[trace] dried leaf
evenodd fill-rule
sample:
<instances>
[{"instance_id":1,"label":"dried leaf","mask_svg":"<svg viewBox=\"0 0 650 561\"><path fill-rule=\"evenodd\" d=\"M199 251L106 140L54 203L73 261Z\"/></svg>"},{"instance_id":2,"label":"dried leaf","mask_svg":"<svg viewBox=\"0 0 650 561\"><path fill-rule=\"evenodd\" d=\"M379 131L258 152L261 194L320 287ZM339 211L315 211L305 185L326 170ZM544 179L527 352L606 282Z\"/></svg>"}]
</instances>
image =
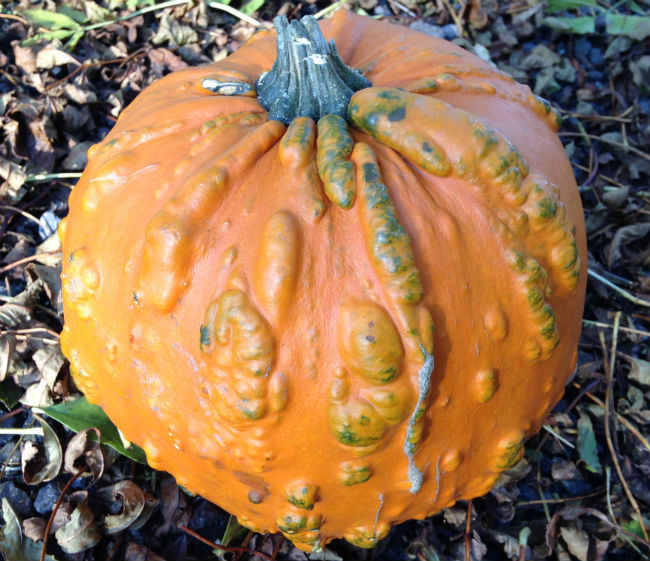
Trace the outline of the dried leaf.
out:
<instances>
[{"instance_id":1,"label":"dried leaf","mask_svg":"<svg viewBox=\"0 0 650 561\"><path fill-rule=\"evenodd\" d=\"M641 222L622 227L617 230L607 251L607 264L610 269L615 262L622 258L623 247L647 235L650 231L650 222Z\"/></svg>"},{"instance_id":2,"label":"dried leaf","mask_svg":"<svg viewBox=\"0 0 650 561\"><path fill-rule=\"evenodd\" d=\"M125 553L125 561L166 561L165 559L159 556L144 546L134 543L130 543Z\"/></svg>"},{"instance_id":3,"label":"dried leaf","mask_svg":"<svg viewBox=\"0 0 650 561\"><path fill-rule=\"evenodd\" d=\"M630 370L628 374L628 379L637 383L645 387L650 387L650 362L634 357L630 357Z\"/></svg>"},{"instance_id":4,"label":"dried leaf","mask_svg":"<svg viewBox=\"0 0 650 561\"><path fill-rule=\"evenodd\" d=\"M71 514L68 522L56 531L55 536L59 545L66 553L71 554L78 553L95 546L99 543L101 536L97 528L94 516L89 507L86 499L76 505Z\"/></svg>"},{"instance_id":5,"label":"dried leaf","mask_svg":"<svg viewBox=\"0 0 650 561\"><path fill-rule=\"evenodd\" d=\"M63 455L59 438L47 422L39 416L35 414L34 416L41 426L44 434L43 439L43 451L30 440L25 440L21 448L21 466L25 482L30 485L35 485L52 480L57 476L61 468Z\"/></svg>"},{"instance_id":6,"label":"dried leaf","mask_svg":"<svg viewBox=\"0 0 650 561\"><path fill-rule=\"evenodd\" d=\"M4 381L7 376L15 348L15 335L8 333L0 335L0 381Z\"/></svg>"},{"instance_id":7,"label":"dried leaf","mask_svg":"<svg viewBox=\"0 0 650 561\"><path fill-rule=\"evenodd\" d=\"M560 529L560 533L568 548L571 554L581 561L587 561L587 555L589 547L589 538L585 532L572 525L568 527L562 526Z\"/></svg>"},{"instance_id":8,"label":"dried leaf","mask_svg":"<svg viewBox=\"0 0 650 561\"><path fill-rule=\"evenodd\" d=\"M107 488L101 490L97 493L105 500L110 501L120 500L122 504L122 510L120 514L106 516L104 520L104 532L108 535L118 533L130 527L140 517L144 510L146 502L145 496L142 490L134 483L128 480L123 480Z\"/></svg>"},{"instance_id":9,"label":"dried leaf","mask_svg":"<svg viewBox=\"0 0 650 561\"><path fill-rule=\"evenodd\" d=\"M35 542L42 541L45 534L47 523L45 519L38 517L33 517L23 521L22 526L24 535Z\"/></svg>"},{"instance_id":10,"label":"dried leaf","mask_svg":"<svg viewBox=\"0 0 650 561\"><path fill-rule=\"evenodd\" d=\"M36 351L32 358L48 387L52 390L64 364L65 364L65 359L62 353L59 345L51 345Z\"/></svg>"},{"instance_id":11,"label":"dried leaf","mask_svg":"<svg viewBox=\"0 0 650 561\"><path fill-rule=\"evenodd\" d=\"M618 208L622 206L627 202L629 194L629 186L626 186L618 188L612 188L604 192L601 198L604 204L608 207L614 209Z\"/></svg>"},{"instance_id":12,"label":"dried leaf","mask_svg":"<svg viewBox=\"0 0 650 561\"><path fill-rule=\"evenodd\" d=\"M160 20L158 30L156 34L152 39L152 44L159 45L168 42L173 47L198 42L198 36L195 30L191 27L187 25L179 23L177 19L173 18L170 14L164 13Z\"/></svg>"},{"instance_id":13,"label":"dried leaf","mask_svg":"<svg viewBox=\"0 0 650 561\"><path fill-rule=\"evenodd\" d=\"M72 64L78 67L80 64L72 55L62 50L49 46L38 51L36 58L36 65L38 69L51 69L57 66L68 64Z\"/></svg>"},{"instance_id":14,"label":"dried leaf","mask_svg":"<svg viewBox=\"0 0 650 561\"><path fill-rule=\"evenodd\" d=\"M98 480L103 473L106 462L99 444L101 433L97 428L89 428L81 431L74 436L69 442L66 448L64 459L64 468L69 472L75 474L84 469L93 476L93 481Z\"/></svg>"}]
</instances>

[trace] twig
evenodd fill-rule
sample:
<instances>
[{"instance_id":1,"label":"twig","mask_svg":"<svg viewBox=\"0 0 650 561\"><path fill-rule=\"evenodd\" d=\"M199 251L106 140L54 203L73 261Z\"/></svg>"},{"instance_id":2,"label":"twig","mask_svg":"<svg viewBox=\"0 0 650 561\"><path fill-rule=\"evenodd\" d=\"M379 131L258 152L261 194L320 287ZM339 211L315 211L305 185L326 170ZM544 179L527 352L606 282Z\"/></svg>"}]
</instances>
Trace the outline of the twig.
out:
<instances>
[{"instance_id":1,"label":"twig","mask_svg":"<svg viewBox=\"0 0 650 561\"><path fill-rule=\"evenodd\" d=\"M21 23L25 24L29 24L29 21L17 15L13 14L0 14L0 19L10 19L21 22Z\"/></svg>"},{"instance_id":2,"label":"twig","mask_svg":"<svg viewBox=\"0 0 650 561\"><path fill-rule=\"evenodd\" d=\"M79 172L61 172L63 173L41 174L37 174L28 176L25 180L25 183L41 182L60 179L77 178L81 177L82 174ZM79 68L89 67L93 64L87 64L77 68ZM64 78L68 78L71 76L69 75ZM46 90L50 88L48 87Z\"/></svg>"},{"instance_id":3,"label":"twig","mask_svg":"<svg viewBox=\"0 0 650 561\"><path fill-rule=\"evenodd\" d=\"M571 497L565 497L553 499L540 499L517 502L514 506L516 508L520 507L547 504L547 505L554 504L561 504L574 501L579 501L601 495L606 489L599 489L583 495Z\"/></svg>"},{"instance_id":4,"label":"twig","mask_svg":"<svg viewBox=\"0 0 650 561\"><path fill-rule=\"evenodd\" d=\"M84 63L62 78L50 84L44 88L46 92L53 88L70 79L79 73L91 68L104 66L112 64L118 64L122 65L136 58L147 55L148 50L143 47L129 55L121 58ZM78 178L82 174L78 172L63 173L29 176L26 182L33 177L45 180L53 179L72 178Z\"/></svg>"},{"instance_id":5,"label":"twig","mask_svg":"<svg viewBox=\"0 0 650 561\"><path fill-rule=\"evenodd\" d=\"M644 435L639 432L627 419L617 412L615 412L616 418L620 423L624 426L641 442L646 449L650 452L650 442L646 439ZM589 392L585 392L585 395L593 401L604 409L606 409L605 403L597 397Z\"/></svg>"},{"instance_id":6,"label":"twig","mask_svg":"<svg viewBox=\"0 0 650 561\"><path fill-rule=\"evenodd\" d=\"M650 307L650 302L640 298L634 296L605 278L590 268L588 270L588 275L599 281L617 292L630 301L638 305Z\"/></svg>"},{"instance_id":7,"label":"twig","mask_svg":"<svg viewBox=\"0 0 650 561\"><path fill-rule=\"evenodd\" d=\"M15 416L25 411L27 409L23 406L22 406L0 417L0 423L4 422L10 418Z\"/></svg>"},{"instance_id":8,"label":"twig","mask_svg":"<svg viewBox=\"0 0 650 561\"><path fill-rule=\"evenodd\" d=\"M543 428L548 432L567 446L571 448L575 448L575 446L570 442L563 437L558 433L552 429L549 425L543 425Z\"/></svg>"},{"instance_id":9,"label":"twig","mask_svg":"<svg viewBox=\"0 0 650 561\"><path fill-rule=\"evenodd\" d=\"M24 258L16 261L4 267L0 268L0 275L8 271L27 263L37 260L42 257L55 254L60 252L62 250L58 249L47 252L40 253L30 256Z\"/></svg>"},{"instance_id":10,"label":"twig","mask_svg":"<svg viewBox=\"0 0 650 561\"><path fill-rule=\"evenodd\" d=\"M631 492L622 472L612 440L610 421L610 409L612 405L612 396L613 374L616 358L616 350L618 339L618 333L621 315L620 311L616 313L614 320L614 328L612 336L612 343L609 364L606 359L604 362L606 373L607 385L605 397L604 422L606 442L618 476L622 486L628 499L636 513L642 532L646 542L650 541L643 519L641 511L635 498ZM605 342L604 333L600 331L600 337L605 357L607 353Z\"/></svg>"},{"instance_id":11,"label":"twig","mask_svg":"<svg viewBox=\"0 0 650 561\"><path fill-rule=\"evenodd\" d=\"M66 493L72 484L89 468L85 464L64 486L55 504L47 524L44 532L42 549L41 550L40 561L44 561L48 538L52 525L55 516Z\"/></svg>"},{"instance_id":12,"label":"twig","mask_svg":"<svg viewBox=\"0 0 650 561\"><path fill-rule=\"evenodd\" d=\"M240 552L247 553L261 557L269 561L274 561L272 557L262 552L244 547L230 546L223 546L210 541L191 529L185 525L182 525L178 528L205 544L214 549L226 552L234 552L232 553Z\"/></svg>"},{"instance_id":13,"label":"twig","mask_svg":"<svg viewBox=\"0 0 650 561\"><path fill-rule=\"evenodd\" d=\"M576 132L560 132L558 136L577 136L586 138L590 140L598 141L606 143L615 146L619 147L633 153L638 156L649 161L650 161L650 155L642 151L627 144L606 138L602 138L598 136L586 133Z\"/></svg>"},{"instance_id":14,"label":"twig","mask_svg":"<svg viewBox=\"0 0 650 561\"><path fill-rule=\"evenodd\" d=\"M626 185L608 176L601 174L597 175L606 182L615 186L622 188L626 186ZM573 167L585 172L589 172L589 168L574 162L572 162Z\"/></svg>"},{"instance_id":15,"label":"twig","mask_svg":"<svg viewBox=\"0 0 650 561\"><path fill-rule=\"evenodd\" d=\"M465 561L471 561L471 521L472 507L473 501L470 499L468 503L465 532L464 541L464 549Z\"/></svg>"},{"instance_id":16,"label":"twig","mask_svg":"<svg viewBox=\"0 0 650 561\"><path fill-rule=\"evenodd\" d=\"M448 11L458 30L460 38L464 36L464 30L461 19L455 11L453 7L448 0L441 0Z\"/></svg>"},{"instance_id":17,"label":"twig","mask_svg":"<svg viewBox=\"0 0 650 561\"><path fill-rule=\"evenodd\" d=\"M216 2L208 2L207 5L212 8L226 12L235 17L255 27L260 27L261 23L257 20L251 17L236 9L229 5Z\"/></svg>"},{"instance_id":18,"label":"twig","mask_svg":"<svg viewBox=\"0 0 650 561\"><path fill-rule=\"evenodd\" d=\"M41 225L41 221L37 218L31 214L26 212L20 208L9 205L0 205L0 209L5 210L9 210L15 213L17 213L26 218L36 223L37 224Z\"/></svg>"},{"instance_id":19,"label":"twig","mask_svg":"<svg viewBox=\"0 0 650 561\"><path fill-rule=\"evenodd\" d=\"M43 428L39 427L33 427L31 428L0 428L0 436L13 436L11 435L20 436L44 436Z\"/></svg>"},{"instance_id":20,"label":"twig","mask_svg":"<svg viewBox=\"0 0 650 561\"><path fill-rule=\"evenodd\" d=\"M59 340L59 334L49 329L45 328L38 328L30 328L10 330L0 330L0 335L13 334L21 335L37 333L43 332L49 334ZM1 417L0 420L1 423Z\"/></svg>"},{"instance_id":21,"label":"twig","mask_svg":"<svg viewBox=\"0 0 650 561\"><path fill-rule=\"evenodd\" d=\"M583 320L583 324L584 326L604 328L613 329L613 325L602 322L593 321L591 320ZM620 326L619 330L627 333L644 336L650 336L650 332L637 329Z\"/></svg>"}]
</instances>

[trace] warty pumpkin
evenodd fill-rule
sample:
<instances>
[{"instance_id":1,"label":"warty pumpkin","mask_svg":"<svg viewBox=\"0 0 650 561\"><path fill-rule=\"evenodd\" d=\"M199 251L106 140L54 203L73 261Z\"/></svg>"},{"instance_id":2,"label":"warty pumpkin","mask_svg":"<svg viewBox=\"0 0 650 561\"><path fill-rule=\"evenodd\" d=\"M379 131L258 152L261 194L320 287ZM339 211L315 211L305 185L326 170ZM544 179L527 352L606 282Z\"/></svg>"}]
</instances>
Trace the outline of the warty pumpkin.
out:
<instances>
[{"instance_id":1,"label":"warty pumpkin","mask_svg":"<svg viewBox=\"0 0 650 561\"><path fill-rule=\"evenodd\" d=\"M170 74L145 90L127 107L106 139L90 149L88 167L70 196L69 215L61 226L65 326L60 340L75 380L90 401L101 405L129 440L143 447L151 467L171 472L182 486L222 506L253 531L281 532L304 550L313 550L340 536L361 547L373 547L395 523L434 514L458 500L484 495L521 456L524 441L539 429L575 367L586 279L584 218L571 167L557 137L557 114L525 86L453 44L394 25L340 11L319 26L336 47L321 38L315 20L276 21L277 32L261 32L223 61Z\"/></svg>"}]
</instances>

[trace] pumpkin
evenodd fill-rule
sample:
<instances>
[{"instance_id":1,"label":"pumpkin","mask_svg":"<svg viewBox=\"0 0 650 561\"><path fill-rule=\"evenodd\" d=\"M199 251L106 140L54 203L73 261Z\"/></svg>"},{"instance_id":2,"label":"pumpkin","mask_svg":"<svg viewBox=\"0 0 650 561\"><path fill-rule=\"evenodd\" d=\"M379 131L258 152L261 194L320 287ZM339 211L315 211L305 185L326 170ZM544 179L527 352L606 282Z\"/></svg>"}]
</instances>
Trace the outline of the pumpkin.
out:
<instances>
[{"instance_id":1,"label":"pumpkin","mask_svg":"<svg viewBox=\"0 0 650 561\"><path fill-rule=\"evenodd\" d=\"M575 368L586 278L585 228L579 195L568 160L557 137L558 114L525 86L451 43L341 10L319 27L311 17L299 22L276 21L277 32L261 32L223 61L173 73L149 87L123 112L109 136L90 149L88 166L69 200L69 215L61 227L65 326L60 340L75 380L90 401L101 406L129 440L143 447L151 467L171 472L182 486L234 513L242 524L257 532L280 532L308 552L340 536L361 547L373 547L397 522L429 516L459 500L483 495L522 455L524 441L538 430Z\"/></svg>"}]
</instances>

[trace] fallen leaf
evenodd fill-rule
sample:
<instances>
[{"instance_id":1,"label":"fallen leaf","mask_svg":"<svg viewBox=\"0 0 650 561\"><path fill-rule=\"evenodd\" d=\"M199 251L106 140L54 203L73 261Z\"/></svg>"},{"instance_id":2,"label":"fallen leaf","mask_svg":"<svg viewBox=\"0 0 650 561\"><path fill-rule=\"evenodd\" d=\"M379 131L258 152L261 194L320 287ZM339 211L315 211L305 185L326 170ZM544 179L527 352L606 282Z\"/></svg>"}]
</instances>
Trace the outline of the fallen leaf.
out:
<instances>
[{"instance_id":1,"label":"fallen leaf","mask_svg":"<svg viewBox=\"0 0 650 561\"><path fill-rule=\"evenodd\" d=\"M101 538L94 516L90 509L86 498L82 502L78 503L72 512L67 523L56 531L55 536L58 544L67 554L76 554L92 547L98 544Z\"/></svg>"},{"instance_id":2,"label":"fallen leaf","mask_svg":"<svg viewBox=\"0 0 650 561\"><path fill-rule=\"evenodd\" d=\"M140 517L144 510L146 502L145 496L143 492L136 484L129 480L123 480L109 487L98 491L98 495L105 500L110 501L120 501L122 505L122 509L120 514L112 515L107 515L104 520L104 532L108 535L118 533L130 527Z\"/></svg>"},{"instance_id":3,"label":"fallen leaf","mask_svg":"<svg viewBox=\"0 0 650 561\"><path fill-rule=\"evenodd\" d=\"M62 463L63 454L59 438L47 422L39 416L35 414L34 416L43 430L43 449L33 443L35 442L25 439L21 448L21 466L25 482L30 485L36 485L54 479L59 473Z\"/></svg>"},{"instance_id":4,"label":"fallen leaf","mask_svg":"<svg viewBox=\"0 0 650 561\"><path fill-rule=\"evenodd\" d=\"M57 66L68 64L72 64L79 67L80 63L70 54L62 50L49 46L38 51L36 58L36 65L38 69L51 69Z\"/></svg>"},{"instance_id":5,"label":"fallen leaf","mask_svg":"<svg viewBox=\"0 0 650 561\"><path fill-rule=\"evenodd\" d=\"M598 473L602 473L602 467L599 460L597 452L597 444L591 420L587 414L581 414L578 419L578 434L576 446L579 453L580 457L585 463L588 469L593 472Z\"/></svg>"},{"instance_id":6,"label":"fallen leaf","mask_svg":"<svg viewBox=\"0 0 650 561\"><path fill-rule=\"evenodd\" d=\"M99 444L101 437L100 431L96 428L89 428L81 431L72 437L67 446L64 457L64 466L67 471L74 474L85 468L87 473L91 474L94 481L98 480L103 473L106 462Z\"/></svg>"},{"instance_id":7,"label":"fallen leaf","mask_svg":"<svg viewBox=\"0 0 650 561\"><path fill-rule=\"evenodd\" d=\"M623 257L623 248L627 245L647 235L650 231L650 222L639 222L631 225L621 227L616 231L607 251L607 263L610 270L614 263L615 263Z\"/></svg>"},{"instance_id":8,"label":"fallen leaf","mask_svg":"<svg viewBox=\"0 0 650 561\"><path fill-rule=\"evenodd\" d=\"M645 387L650 387L650 362L634 357L630 357L630 370L628 374L628 379L636 382Z\"/></svg>"}]
</instances>

